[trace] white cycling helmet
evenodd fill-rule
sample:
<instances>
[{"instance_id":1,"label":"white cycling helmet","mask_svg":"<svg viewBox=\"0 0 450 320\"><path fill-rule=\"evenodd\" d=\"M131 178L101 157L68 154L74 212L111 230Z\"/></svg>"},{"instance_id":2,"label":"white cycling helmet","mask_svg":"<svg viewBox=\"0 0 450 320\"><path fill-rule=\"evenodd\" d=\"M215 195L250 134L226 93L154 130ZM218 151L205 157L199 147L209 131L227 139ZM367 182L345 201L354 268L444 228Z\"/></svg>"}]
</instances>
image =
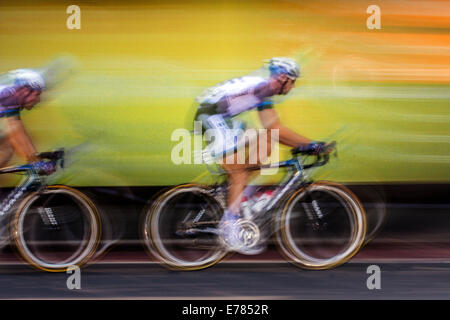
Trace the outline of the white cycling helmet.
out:
<instances>
[{"instance_id":1,"label":"white cycling helmet","mask_svg":"<svg viewBox=\"0 0 450 320\"><path fill-rule=\"evenodd\" d=\"M269 60L269 69L272 75L273 74L286 74L289 78L294 80L299 77L300 77L300 69L298 65L294 59L282 57L275 57Z\"/></svg>"},{"instance_id":2,"label":"white cycling helmet","mask_svg":"<svg viewBox=\"0 0 450 320\"><path fill-rule=\"evenodd\" d=\"M27 86L33 89L34 90L39 90L41 91L45 89L45 81L41 74L31 69L18 69L9 72L14 80L14 84L20 86Z\"/></svg>"}]
</instances>

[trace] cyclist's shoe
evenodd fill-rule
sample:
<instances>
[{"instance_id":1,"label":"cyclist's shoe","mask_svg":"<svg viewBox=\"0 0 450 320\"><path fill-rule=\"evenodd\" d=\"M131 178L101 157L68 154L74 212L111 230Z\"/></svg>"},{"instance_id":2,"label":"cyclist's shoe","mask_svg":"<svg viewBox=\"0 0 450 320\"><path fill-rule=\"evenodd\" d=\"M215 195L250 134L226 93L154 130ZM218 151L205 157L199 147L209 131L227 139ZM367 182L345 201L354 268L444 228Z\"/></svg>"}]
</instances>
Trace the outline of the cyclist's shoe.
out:
<instances>
[{"instance_id":1,"label":"cyclist's shoe","mask_svg":"<svg viewBox=\"0 0 450 320\"><path fill-rule=\"evenodd\" d=\"M224 243L229 249L233 250L237 250L242 247L242 243L239 238L239 235L242 230L240 225L237 223L240 217L236 215L230 214L227 211L219 224L219 233Z\"/></svg>"}]
</instances>

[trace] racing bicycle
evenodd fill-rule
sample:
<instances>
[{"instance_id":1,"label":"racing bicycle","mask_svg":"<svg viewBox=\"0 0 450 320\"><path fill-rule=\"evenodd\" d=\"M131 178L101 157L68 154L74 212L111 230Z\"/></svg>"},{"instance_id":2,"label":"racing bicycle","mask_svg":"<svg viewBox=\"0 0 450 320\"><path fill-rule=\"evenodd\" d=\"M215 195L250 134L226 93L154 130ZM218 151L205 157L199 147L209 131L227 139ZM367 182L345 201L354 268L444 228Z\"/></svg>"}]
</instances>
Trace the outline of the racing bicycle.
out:
<instances>
[{"instance_id":1,"label":"racing bicycle","mask_svg":"<svg viewBox=\"0 0 450 320\"><path fill-rule=\"evenodd\" d=\"M259 170L277 167L287 169L287 174L281 183L273 191L270 199L251 206L251 212L243 215L236 223L240 224L239 238L241 243L239 248L231 248L221 236L218 226L226 205L226 183L210 186L194 184L186 184L175 187L162 194L144 210L141 230L144 244L159 261L170 268L181 270L196 270L211 266L220 261L230 252L235 251L245 254L257 254L263 252L270 240L274 238L285 258L296 265L308 269L329 269L343 264L356 254L364 242L366 230L366 218L364 208L354 194L344 186L330 181L313 181L308 178L306 170L326 165L330 158L329 152L317 155L309 151L300 151L294 148L291 159L274 164L258 166L252 169ZM327 145L328 150L336 150L336 142Z\"/></svg>"},{"instance_id":2,"label":"racing bicycle","mask_svg":"<svg viewBox=\"0 0 450 320\"><path fill-rule=\"evenodd\" d=\"M7 241L12 238L20 255L29 263L39 269L52 272L62 272L73 266L80 266L86 263L95 252L101 233L101 222L99 214L94 204L86 195L75 189L64 185L47 185L45 181L45 175L38 171L32 163L23 165L10 167L0 169L0 174L17 173L24 174L24 178L17 188L11 191L2 202L0 206L0 240ZM64 168L64 149L51 152L46 152L39 154L39 158L51 161L57 167Z\"/></svg>"}]
</instances>

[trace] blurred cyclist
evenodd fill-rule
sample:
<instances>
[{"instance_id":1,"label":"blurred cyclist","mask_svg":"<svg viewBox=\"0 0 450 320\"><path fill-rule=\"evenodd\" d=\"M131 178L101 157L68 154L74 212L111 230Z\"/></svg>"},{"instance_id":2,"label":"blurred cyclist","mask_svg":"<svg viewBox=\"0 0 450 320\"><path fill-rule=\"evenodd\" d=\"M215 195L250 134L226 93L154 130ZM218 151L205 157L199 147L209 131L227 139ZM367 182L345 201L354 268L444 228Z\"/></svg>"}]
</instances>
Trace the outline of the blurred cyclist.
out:
<instances>
[{"instance_id":1,"label":"blurred cyclist","mask_svg":"<svg viewBox=\"0 0 450 320\"><path fill-rule=\"evenodd\" d=\"M247 110L257 109L262 124L267 130L267 154L263 157L268 157L271 151L270 146L271 130L279 130L279 142L293 148L309 148L319 154L323 149L324 142L315 142L294 132L282 125L276 112L271 98L276 95L286 95L294 88L296 79L301 75L298 65L292 58L276 57L269 61L270 78L266 79L258 76L246 76L226 81L206 90L197 100L200 104L195 117L195 121L201 121L204 130L213 129L214 142L204 150L215 161L222 160L221 166L227 173L229 184L227 206L220 225L222 236L231 247L238 246L237 234L240 230L236 222L240 216L240 206L245 187L249 182L252 173L248 168L255 165L249 163L247 158L245 163L241 164L237 163L237 150L240 144L245 143L243 139L230 132L234 132L243 127L233 118ZM258 152L257 161L260 165L264 160Z\"/></svg>"},{"instance_id":2,"label":"blurred cyclist","mask_svg":"<svg viewBox=\"0 0 450 320\"><path fill-rule=\"evenodd\" d=\"M53 163L48 161L40 161L35 147L22 122L20 115L20 111L24 109L31 110L36 104L40 102L40 94L45 88L45 81L41 74L31 69L19 69L8 72L8 74L13 80L13 84L9 85L0 85L0 118L4 119L6 132L0 132L0 167L5 166L16 152L29 162L33 162L36 170L42 173L49 174L55 171Z\"/></svg>"}]
</instances>

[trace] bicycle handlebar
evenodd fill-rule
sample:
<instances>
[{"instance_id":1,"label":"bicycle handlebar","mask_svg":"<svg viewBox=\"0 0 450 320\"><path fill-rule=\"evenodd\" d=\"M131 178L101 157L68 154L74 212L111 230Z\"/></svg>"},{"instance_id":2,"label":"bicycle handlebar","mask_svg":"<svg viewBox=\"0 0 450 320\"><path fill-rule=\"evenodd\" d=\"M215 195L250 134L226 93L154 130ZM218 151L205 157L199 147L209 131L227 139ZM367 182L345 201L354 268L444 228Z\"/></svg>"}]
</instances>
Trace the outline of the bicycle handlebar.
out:
<instances>
[{"instance_id":1,"label":"bicycle handlebar","mask_svg":"<svg viewBox=\"0 0 450 320\"><path fill-rule=\"evenodd\" d=\"M59 164L61 168L64 168L64 156L65 152L63 148L62 148L52 152L46 152L40 153L39 152L38 157L42 159L47 159L53 161L60 161ZM33 167L32 163L29 163L24 165L18 166L14 166L2 168L0 170L0 174L7 173L13 173L22 172L33 171Z\"/></svg>"},{"instance_id":2,"label":"bicycle handlebar","mask_svg":"<svg viewBox=\"0 0 450 320\"><path fill-rule=\"evenodd\" d=\"M46 159L56 161L60 160L60 164L61 168L64 168L64 160L65 150L62 148L52 152L43 152L38 154L38 157L42 159Z\"/></svg>"},{"instance_id":3,"label":"bicycle handlebar","mask_svg":"<svg viewBox=\"0 0 450 320\"><path fill-rule=\"evenodd\" d=\"M315 156L316 160L310 164L302 164L302 169L308 169L325 165L329 161L330 153L334 150L337 156L336 147L335 149L336 143L334 140L333 142L326 144L323 152L319 154L313 154L309 152L302 153L298 148L291 150L296 151L293 158L289 160L274 164L259 165L259 164L249 166L245 170L250 170L271 169L277 167L291 167L295 166L298 161L295 156L303 155L304 156Z\"/></svg>"},{"instance_id":4,"label":"bicycle handlebar","mask_svg":"<svg viewBox=\"0 0 450 320\"><path fill-rule=\"evenodd\" d=\"M316 148L312 145L308 145L304 146L300 146L292 149L291 150L292 155L298 155L296 154L307 155L318 155L317 152ZM336 141L332 141L332 142L326 144L320 143L323 144L323 150L321 150L321 153L324 154L328 153L334 149L336 145Z\"/></svg>"},{"instance_id":5,"label":"bicycle handlebar","mask_svg":"<svg viewBox=\"0 0 450 320\"><path fill-rule=\"evenodd\" d=\"M329 143L324 145L324 149L322 153L318 154L313 154L312 155L311 150L307 150L303 151L296 149L297 152L293 154L296 155L300 155L312 156L316 156L316 161L310 164L303 165L303 169L309 169L315 167L323 166L328 162L330 157L330 153L334 150L336 150L336 146L337 142L333 141ZM337 155L337 152L334 153Z\"/></svg>"},{"instance_id":6,"label":"bicycle handlebar","mask_svg":"<svg viewBox=\"0 0 450 320\"><path fill-rule=\"evenodd\" d=\"M303 165L303 169L308 169L316 167L324 166L329 160L329 154L325 154L327 155L317 155L317 157L316 161L310 164Z\"/></svg>"}]
</instances>

